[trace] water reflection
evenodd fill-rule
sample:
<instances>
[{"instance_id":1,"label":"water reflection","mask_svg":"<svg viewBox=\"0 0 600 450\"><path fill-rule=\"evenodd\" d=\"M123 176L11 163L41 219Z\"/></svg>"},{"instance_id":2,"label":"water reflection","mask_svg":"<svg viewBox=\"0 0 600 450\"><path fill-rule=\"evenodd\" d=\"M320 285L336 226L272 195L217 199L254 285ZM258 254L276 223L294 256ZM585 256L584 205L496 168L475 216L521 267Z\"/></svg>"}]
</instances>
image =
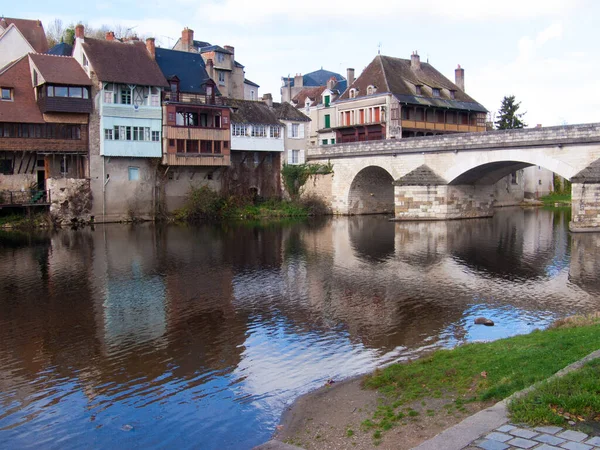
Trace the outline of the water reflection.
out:
<instances>
[{"instance_id":1,"label":"water reflection","mask_svg":"<svg viewBox=\"0 0 600 450\"><path fill-rule=\"evenodd\" d=\"M492 220L393 223L379 217L341 218L281 226L164 227L112 225L85 230L33 235L0 234L0 434L8 447L157 447L248 448L268 438L286 403L329 378L340 378L370 370L379 364L412 356L430 347L451 345L468 340L494 339L544 326L556 317L598 309L600 237L567 233L568 211L523 210L502 208ZM493 328L473 326L474 316L488 315L498 324Z\"/></svg>"}]
</instances>

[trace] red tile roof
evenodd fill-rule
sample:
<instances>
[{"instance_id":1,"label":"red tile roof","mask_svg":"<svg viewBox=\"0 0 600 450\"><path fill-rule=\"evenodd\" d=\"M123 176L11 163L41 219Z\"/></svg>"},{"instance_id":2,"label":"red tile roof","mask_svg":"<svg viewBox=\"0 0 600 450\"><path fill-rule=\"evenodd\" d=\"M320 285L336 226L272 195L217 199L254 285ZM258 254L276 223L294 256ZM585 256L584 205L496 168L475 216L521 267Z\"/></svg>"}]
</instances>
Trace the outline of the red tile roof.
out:
<instances>
[{"instance_id":1,"label":"red tile roof","mask_svg":"<svg viewBox=\"0 0 600 450\"><path fill-rule=\"evenodd\" d=\"M37 53L46 53L49 49L48 44L42 23L38 20L19 19L11 18L3 18L7 25L14 24L32 46Z\"/></svg>"},{"instance_id":2,"label":"red tile roof","mask_svg":"<svg viewBox=\"0 0 600 450\"><path fill-rule=\"evenodd\" d=\"M29 57L25 56L9 65L0 72L0 85L14 88L13 97L13 101L4 101L0 100L0 122L37 123L44 123L43 117L36 102L31 80Z\"/></svg>"},{"instance_id":3,"label":"red tile roof","mask_svg":"<svg viewBox=\"0 0 600 450\"><path fill-rule=\"evenodd\" d=\"M314 87L302 89L292 100L292 101L297 103L297 108L305 108L306 99L308 98L311 102L310 106L314 106L321 103L321 96L324 90L327 89L327 86L317 86L319 87Z\"/></svg>"},{"instance_id":4,"label":"red tile roof","mask_svg":"<svg viewBox=\"0 0 600 450\"><path fill-rule=\"evenodd\" d=\"M157 63L153 60L148 52L144 43L138 41L127 43L123 43L116 41L105 41L86 37L83 44L83 49L89 60L92 68L100 81L151 86L169 86Z\"/></svg>"},{"instance_id":5,"label":"red tile roof","mask_svg":"<svg viewBox=\"0 0 600 450\"><path fill-rule=\"evenodd\" d=\"M47 83L53 83L67 85L89 86L93 84L83 69L73 57L58 56L42 54L29 54L34 65L38 70L40 74Z\"/></svg>"}]
</instances>

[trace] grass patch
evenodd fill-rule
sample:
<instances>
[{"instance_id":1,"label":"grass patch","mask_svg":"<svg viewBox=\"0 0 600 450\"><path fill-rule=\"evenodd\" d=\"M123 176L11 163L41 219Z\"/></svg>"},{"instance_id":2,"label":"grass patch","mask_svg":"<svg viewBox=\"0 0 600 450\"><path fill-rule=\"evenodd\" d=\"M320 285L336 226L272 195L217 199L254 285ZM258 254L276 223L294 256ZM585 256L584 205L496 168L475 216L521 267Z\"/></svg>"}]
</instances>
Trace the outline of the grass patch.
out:
<instances>
[{"instance_id":1,"label":"grass patch","mask_svg":"<svg viewBox=\"0 0 600 450\"><path fill-rule=\"evenodd\" d=\"M441 392L444 398L459 411L466 412L465 403L476 401L499 401L522 389L547 378L566 366L600 348L600 334L599 317L583 319L585 326L575 325L575 319L544 331L535 331L530 334L517 336L488 343L475 343L463 345L451 350L439 350L430 355L407 364L393 364L364 378L364 387L378 390L388 398L389 402L380 404L369 424L371 428L382 429L382 422L388 419L395 407L430 397L438 397ZM448 405L448 412L454 408Z\"/></svg>"},{"instance_id":2,"label":"grass patch","mask_svg":"<svg viewBox=\"0 0 600 450\"><path fill-rule=\"evenodd\" d=\"M546 205L552 206L556 203L568 205L571 205L571 193L551 193L551 194L544 196L539 199L541 201Z\"/></svg>"},{"instance_id":3,"label":"grass patch","mask_svg":"<svg viewBox=\"0 0 600 450\"><path fill-rule=\"evenodd\" d=\"M526 423L533 426L545 424L564 426L570 421L593 423L600 423L600 365L600 360L593 360L580 369L563 376L543 383L533 391L520 398L513 400L509 405L512 421L519 423Z\"/></svg>"}]
</instances>

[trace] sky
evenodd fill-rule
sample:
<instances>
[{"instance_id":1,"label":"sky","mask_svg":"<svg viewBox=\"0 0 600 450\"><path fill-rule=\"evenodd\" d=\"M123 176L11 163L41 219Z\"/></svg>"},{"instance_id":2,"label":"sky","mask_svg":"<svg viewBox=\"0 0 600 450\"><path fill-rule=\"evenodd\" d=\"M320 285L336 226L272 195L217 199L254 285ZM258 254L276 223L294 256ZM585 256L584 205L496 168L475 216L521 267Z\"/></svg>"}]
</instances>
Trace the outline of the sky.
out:
<instances>
[{"instance_id":1,"label":"sky","mask_svg":"<svg viewBox=\"0 0 600 450\"><path fill-rule=\"evenodd\" d=\"M353 67L357 77L379 51L384 55L409 59L414 50L452 81L458 64L465 68L465 91L493 113L497 112L504 96L515 95L528 126L600 122L600 32L597 23L600 12L600 2L592 0L456 0L398 0L394 1L318 0L146 0L142 2L115 0L98 0L94 2L75 2L64 0L48 2L25 0L18 2L3 2L0 12L4 16L42 20L45 26L58 17L66 24L81 22L97 27L103 25L132 27L139 35L155 37L159 46L170 48L179 37L184 26L193 29L195 39L235 47L236 60L245 65L246 77L261 86L258 94L271 93L276 101L280 98L281 77L314 71L323 68L346 76L346 68Z\"/></svg>"}]
</instances>

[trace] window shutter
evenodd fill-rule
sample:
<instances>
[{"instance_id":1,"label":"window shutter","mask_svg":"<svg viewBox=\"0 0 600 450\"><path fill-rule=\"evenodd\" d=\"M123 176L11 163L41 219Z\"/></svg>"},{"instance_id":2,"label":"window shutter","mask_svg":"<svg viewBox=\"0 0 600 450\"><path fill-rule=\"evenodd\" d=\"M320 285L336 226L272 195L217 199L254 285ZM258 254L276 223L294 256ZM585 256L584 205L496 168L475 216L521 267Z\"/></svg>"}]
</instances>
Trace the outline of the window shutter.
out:
<instances>
[{"instance_id":1,"label":"window shutter","mask_svg":"<svg viewBox=\"0 0 600 450\"><path fill-rule=\"evenodd\" d=\"M300 138L304 138L304 124L299 124L299 133L298 137Z\"/></svg>"},{"instance_id":2,"label":"window shutter","mask_svg":"<svg viewBox=\"0 0 600 450\"><path fill-rule=\"evenodd\" d=\"M290 138L292 137L292 124L288 124L287 126L286 124L287 132L287 137Z\"/></svg>"},{"instance_id":3,"label":"window shutter","mask_svg":"<svg viewBox=\"0 0 600 450\"><path fill-rule=\"evenodd\" d=\"M293 150L289 150L288 148L288 154L287 163L291 165L293 162Z\"/></svg>"},{"instance_id":4,"label":"window shutter","mask_svg":"<svg viewBox=\"0 0 600 450\"><path fill-rule=\"evenodd\" d=\"M299 154L298 163L300 164L304 164L305 162L305 151L306 150L302 149L300 151L299 149Z\"/></svg>"}]
</instances>

